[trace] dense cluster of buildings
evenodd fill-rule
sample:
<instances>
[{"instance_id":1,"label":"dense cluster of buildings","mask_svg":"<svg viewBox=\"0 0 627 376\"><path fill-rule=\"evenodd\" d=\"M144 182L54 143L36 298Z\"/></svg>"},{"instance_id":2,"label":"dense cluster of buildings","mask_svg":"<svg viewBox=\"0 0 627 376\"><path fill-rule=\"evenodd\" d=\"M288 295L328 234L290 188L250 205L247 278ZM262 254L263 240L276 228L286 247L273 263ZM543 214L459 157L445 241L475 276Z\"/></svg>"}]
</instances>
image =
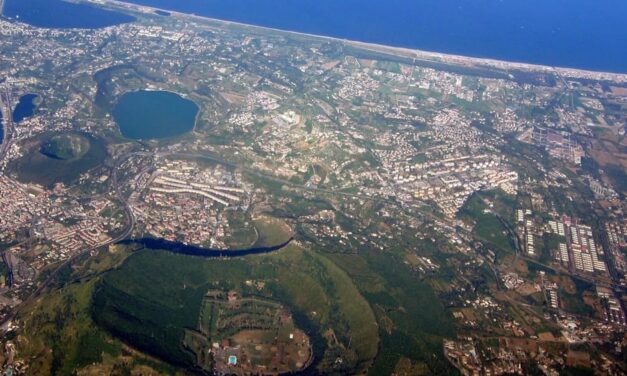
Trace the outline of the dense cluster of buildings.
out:
<instances>
[{"instance_id":1,"label":"dense cluster of buildings","mask_svg":"<svg viewBox=\"0 0 627 376\"><path fill-rule=\"evenodd\" d=\"M0 217L0 242L5 243L10 243L17 240L18 230L30 227L33 217L45 215L47 209L50 205L49 194L39 188L33 187L29 191L27 186L1 174L0 175L0 205L3 214Z\"/></svg>"},{"instance_id":2,"label":"dense cluster of buildings","mask_svg":"<svg viewBox=\"0 0 627 376\"><path fill-rule=\"evenodd\" d=\"M112 242L115 235L121 231L124 220L105 214L112 203L105 199L94 199L87 203L80 203L62 190L51 191L37 185L20 183L0 173L0 207L2 211L0 218L0 242L7 248L3 253L4 271L0 276L0 319L9 313L10 309L15 306L37 288L37 281L41 271L53 265L59 265L74 256Z\"/></svg>"},{"instance_id":3,"label":"dense cluster of buildings","mask_svg":"<svg viewBox=\"0 0 627 376\"><path fill-rule=\"evenodd\" d=\"M521 135L520 139L545 148L548 153L555 158L564 160L574 165L580 165L585 153L582 146L577 143L572 137L571 133L567 131L559 133L556 131L544 129L538 127L534 127Z\"/></svg>"},{"instance_id":4,"label":"dense cluster of buildings","mask_svg":"<svg viewBox=\"0 0 627 376\"><path fill-rule=\"evenodd\" d=\"M569 217L563 217L559 220L553 220L549 221L549 230L553 233L563 237L566 241L559 244L559 252L556 252L556 259L564 263L575 270L590 273L607 273L607 268L605 262L605 257L603 248L595 242L591 227L586 225L581 224Z\"/></svg>"},{"instance_id":5,"label":"dense cluster of buildings","mask_svg":"<svg viewBox=\"0 0 627 376\"><path fill-rule=\"evenodd\" d=\"M250 204L251 187L243 183L240 172L229 171L221 165L204 168L192 162L172 160L163 162L135 187L131 201L132 210L139 221L139 228L148 235L158 238L181 241L188 244L205 245L215 248L227 248L224 239L231 232L229 220L223 214L225 210L231 211L236 210L245 212Z\"/></svg>"}]
</instances>

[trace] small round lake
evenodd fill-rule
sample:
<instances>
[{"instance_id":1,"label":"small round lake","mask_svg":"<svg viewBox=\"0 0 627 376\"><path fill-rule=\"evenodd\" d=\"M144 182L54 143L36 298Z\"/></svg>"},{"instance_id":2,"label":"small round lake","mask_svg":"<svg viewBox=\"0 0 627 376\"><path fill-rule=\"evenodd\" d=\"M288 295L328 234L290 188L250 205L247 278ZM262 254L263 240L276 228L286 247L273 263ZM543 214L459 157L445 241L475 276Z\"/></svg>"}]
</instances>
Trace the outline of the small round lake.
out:
<instances>
[{"instance_id":1,"label":"small round lake","mask_svg":"<svg viewBox=\"0 0 627 376\"><path fill-rule=\"evenodd\" d=\"M35 100L38 96L35 94L27 94L20 97L19 102L16 106L13 112L12 116L13 122L18 123L27 118L33 115L36 108Z\"/></svg>"},{"instance_id":2,"label":"small round lake","mask_svg":"<svg viewBox=\"0 0 627 376\"><path fill-rule=\"evenodd\" d=\"M132 139L159 139L177 136L190 131L194 128L199 108L195 103L174 93L162 91L143 91L130 92L123 95L118 102L113 111L113 116L118 125L123 136Z\"/></svg>"}]
</instances>

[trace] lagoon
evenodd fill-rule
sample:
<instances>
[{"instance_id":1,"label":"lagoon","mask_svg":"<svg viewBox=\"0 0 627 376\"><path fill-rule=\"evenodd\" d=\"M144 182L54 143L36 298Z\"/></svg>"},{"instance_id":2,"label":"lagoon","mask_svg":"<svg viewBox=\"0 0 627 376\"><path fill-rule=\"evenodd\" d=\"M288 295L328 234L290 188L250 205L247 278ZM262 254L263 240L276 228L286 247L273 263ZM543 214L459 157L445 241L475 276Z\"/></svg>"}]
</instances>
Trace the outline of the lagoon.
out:
<instances>
[{"instance_id":1,"label":"lagoon","mask_svg":"<svg viewBox=\"0 0 627 376\"><path fill-rule=\"evenodd\" d=\"M193 101L184 98L177 94L164 91L150 91L142 90L124 94L120 99L114 109L112 114L120 129L121 134L126 138L139 140L152 139L160 139L178 136L190 131L194 128L199 108Z\"/></svg>"},{"instance_id":2,"label":"lagoon","mask_svg":"<svg viewBox=\"0 0 627 376\"><path fill-rule=\"evenodd\" d=\"M107 10L97 6L80 3L72 3L61 0L4 0L5 3L3 13L4 16L15 19L33 26L45 28L58 28L67 29L71 28L94 29L117 25L134 21L135 18L126 14Z\"/></svg>"}]
</instances>

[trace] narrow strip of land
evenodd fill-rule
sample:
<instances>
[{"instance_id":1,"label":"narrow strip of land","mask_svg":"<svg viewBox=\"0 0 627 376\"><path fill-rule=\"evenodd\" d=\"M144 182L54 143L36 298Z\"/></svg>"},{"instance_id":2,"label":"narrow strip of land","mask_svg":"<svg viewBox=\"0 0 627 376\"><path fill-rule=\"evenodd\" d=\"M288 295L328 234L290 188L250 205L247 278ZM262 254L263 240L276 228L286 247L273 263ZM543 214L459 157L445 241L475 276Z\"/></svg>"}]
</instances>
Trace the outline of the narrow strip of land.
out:
<instances>
[{"instance_id":1,"label":"narrow strip of land","mask_svg":"<svg viewBox=\"0 0 627 376\"><path fill-rule=\"evenodd\" d=\"M408 58L433 63L440 63L459 66L488 68L504 70L519 70L546 73L553 73L567 77L606 80L623 83L627 83L627 74L604 72L562 67L555 67L543 65L499 60L487 58L472 57L384 45L325 36L255 25L178 12L172 10L129 3L117 0L78 0L94 3L98 5L107 4L114 7L142 13L153 13L157 11L168 12L171 16L201 21L217 23L226 26L236 26L264 31L317 39L329 40L380 53Z\"/></svg>"}]
</instances>

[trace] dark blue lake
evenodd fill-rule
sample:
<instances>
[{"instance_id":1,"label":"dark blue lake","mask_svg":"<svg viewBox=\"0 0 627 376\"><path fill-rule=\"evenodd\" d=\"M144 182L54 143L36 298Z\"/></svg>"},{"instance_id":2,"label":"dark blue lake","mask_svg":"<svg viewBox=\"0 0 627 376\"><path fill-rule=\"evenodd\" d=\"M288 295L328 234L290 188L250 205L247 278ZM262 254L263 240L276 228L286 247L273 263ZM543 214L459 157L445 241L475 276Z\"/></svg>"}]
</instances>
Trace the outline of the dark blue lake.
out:
<instances>
[{"instance_id":1,"label":"dark blue lake","mask_svg":"<svg viewBox=\"0 0 627 376\"><path fill-rule=\"evenodd\" d=\"M604 71L627 73L627 1L623 0L184 0L124 0L129 2L222 19L269 27L381 44L478 57Z\"/></svg>"},{"instance_id":2,"label":"dark blue lake","mask_svg":"<svg viewBox=\"0 0 627 376\"><path fill-rule=\"evenodd\" d=\"M38 96L35 94L26 94L21 96L18 103L13 111L12 117L13 123L18 123L34 114L34 110L36 109L35 100Z\"/></svg>"},{"instance_id":3,"label":"dark blue lake","mask_svg":"<svg viewBox=\"0 0 627 376\"><path fill-rule=\"evenodd\" d=\"M128 92L121 96L112 113L114 118L118 125L123 136L132 139L155 139L172 137L180 135L190 131L194 128L199 108L193 101L184 98L174 93L163 91L142 91Z\"/></svg>"},{"instance_id":4,"label":"dark blue lake","mask_svg":"<svg viewBox=\"0 0 627 376\"><path fill-rule=\"evenodd\" d=\"M13 18L34 26L46 28L73 28L92 29L106 27L134 21L135 17L122 13L110 11L99 7L86 4L71 3L60 0L5 0L3 16Z\"/></svg>"},{"instance_id":5,"label":"dark blue lake","mask_svg":"<svg viewBox=\"0 0 627 376\"><path fill-rule=\"evenodd\" d=\"M285 242L274 246L243 249L212 249L189 245L174 241L169 241L164 239L150 238L142 238L138 239L129 239L120 241L119 244L137 244L149 249L158 250L163 250L175 253L196 256L212 258L228 258L271 253L280 250L292 242L293 238L291 238Z\"/></svg>"}]
</instances>

